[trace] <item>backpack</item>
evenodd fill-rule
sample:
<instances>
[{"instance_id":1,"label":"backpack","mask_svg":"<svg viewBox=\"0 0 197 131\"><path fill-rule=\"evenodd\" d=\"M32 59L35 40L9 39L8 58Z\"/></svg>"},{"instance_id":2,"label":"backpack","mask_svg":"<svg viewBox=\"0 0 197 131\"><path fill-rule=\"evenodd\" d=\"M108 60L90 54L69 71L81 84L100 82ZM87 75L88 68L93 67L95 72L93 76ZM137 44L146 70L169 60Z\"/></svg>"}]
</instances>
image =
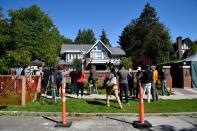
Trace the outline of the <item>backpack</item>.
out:
<instances>
[{"instance_id":1,"label":"backpack","mask_svg":"<svg viewBox=\"0 0 197 131\"><path fill-rule=\"evenodd\" d=\"M142 82L145 83L150 83L151 81L151 72L148 70L144 72L143 75Z\"/></svg>"},{"instance_id":2,"label":"backpack","mask_svg":"<svg viewBox=\"0 0 197 131\"><path fill-rule=\"evenodd\" d=\"M113 84L117 84L117 80L115 76L112 77L112 78L108 80L107 84L109 87L115 85Z\"/></svg>"},{"instance_id":3,"label":"backpack","mask_svg":"<svg viewBox=\"0 0 197 131\"><path fill-rule=\"evenodd\" d=\"M56 77L56 81L57 83L61 83L62 81L62 76L60 71L58 71Z\"/></svg>"}]
</instances>

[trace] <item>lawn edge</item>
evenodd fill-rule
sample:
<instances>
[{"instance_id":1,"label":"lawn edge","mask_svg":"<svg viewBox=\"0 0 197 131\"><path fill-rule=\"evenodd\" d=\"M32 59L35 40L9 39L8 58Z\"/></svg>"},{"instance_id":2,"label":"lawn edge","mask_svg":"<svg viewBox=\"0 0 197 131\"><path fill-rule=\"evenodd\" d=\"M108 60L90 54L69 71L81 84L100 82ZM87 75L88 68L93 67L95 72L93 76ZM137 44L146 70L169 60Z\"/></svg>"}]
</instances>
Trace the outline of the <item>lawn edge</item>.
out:
<instances>
[{"instance_id":1,"label":"lawn edge","mask_svg":"<svg viewBox=\"0 0 197 131\"><path fill-rule=\"evenodd\" d=\"M34 117L39 116L46 116L57 117L61 117L61 112L36 112L20 111L0 111L0 116L36 116ZM67 113L65 114L69 117L91 117L108 116L106 117L112 116L116 117L121 116L138 116L138 113ZM179 113L175 112L177 113L145 113L145 116L197 116L197 112L177 112Z\"/></svg>"}]
</instances>

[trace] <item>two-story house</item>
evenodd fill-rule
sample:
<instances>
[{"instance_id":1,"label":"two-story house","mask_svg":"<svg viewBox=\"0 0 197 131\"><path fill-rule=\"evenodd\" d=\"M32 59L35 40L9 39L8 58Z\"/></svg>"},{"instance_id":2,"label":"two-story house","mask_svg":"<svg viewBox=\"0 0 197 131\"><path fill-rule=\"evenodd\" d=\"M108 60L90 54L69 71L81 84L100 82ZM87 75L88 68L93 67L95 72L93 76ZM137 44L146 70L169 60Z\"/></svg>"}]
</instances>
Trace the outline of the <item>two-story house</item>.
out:
<instances>
[{"instance_id":1,"label":"two-story house","mask_svg":"<svg viewBox=\"0 0 197 131\"><path fill-rule=\"evenodd\" d=\"M192 45L192 40L191 42L190 38L181 39L183 38L180 36L178 38L177 36L176 43L175 42L173 46L174 48L174 52L173 57L176 58L181 59L186 58L190 50Z\"/></svg>"},{"instance_id":2,"label":"two-story house","mask_svg":"<svg viewBox=\"0 0 197 131\"><path fill-rule=\"evenodd\" d=\"M95 65L97 70L103 70L107 69L107 66L109 63L114 65L115 66L119 66L121 61L121 57L125 56L125 53L121 48L117 47L108 47L100 40L99 40L94 44L64 44L61 46L61 50L60 54L61 58L59 62L59 64L65 64L68 68L72 68L72 63L74 59L82 59L82 68L86 70L87 69L89 69L90 65Z\"/></svg>"}]
</instances>

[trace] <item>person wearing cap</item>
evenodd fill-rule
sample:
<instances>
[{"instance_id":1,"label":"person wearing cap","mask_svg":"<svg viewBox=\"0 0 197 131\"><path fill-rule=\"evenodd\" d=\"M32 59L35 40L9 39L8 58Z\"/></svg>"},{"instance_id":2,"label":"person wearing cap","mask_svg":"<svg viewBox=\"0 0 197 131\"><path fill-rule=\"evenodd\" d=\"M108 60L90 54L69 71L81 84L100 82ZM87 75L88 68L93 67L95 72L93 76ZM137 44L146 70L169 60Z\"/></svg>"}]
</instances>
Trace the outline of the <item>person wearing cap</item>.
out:
<instances>
[{"instance_id":1,"label":"person wearing cap","mask_svg":"<svg viewBox=\"0 0 197 131\"><path fill-rule=\"evenodd\" d=\"M79 90L81 90L81 98L83 98L84 86L84 82L85 74L83 70L82 71L82 67L78 67L77 70L77 98L79 98Z\"/></svg>"},{"instance_id":2,"label":"person wearing cap","mask_svg":"<svg viewBox=\"0 0 197 131\"><path fill-rule=\"evenodd\" d=\"M160 73L160 78L162 90L162 95L164 95L164 91L166 91L168 96L170 95L170 93L167 88L166 86L167 74L163 68Z\"/></svg>"},{"instance_id":3,"label":"person wearing cap","mask_svg":"<svg viewBox=\"0 0 197 131\"><path fill-rule=\"evenodd\" d=\"M156 83L158 79L158 71L156 70L156 66L153 65L151 68L152 68L152 88L151 86L152 98L154 102L155 100L158 101L158 94L156 86Z\"/></svg>"},{"instance_id":4,"label":"person wearing cap","mask_svg":"<svg viewBox=\"0 0 197 131\"><path fill-rule=\"evenodd\" d=\"M139 90L139 82L141 81L143 74L141 68L142 67L137 67L137 71L138 71L136 75L137 82L136 91L136 98L138 98Z\"/></svg>"},{"instance_id":5,"label":"person wearing cap","mask_svg":"<svg viewBox=\"0 0 197 131\"><path fill-rule=\"evenodd\" d=\"M134 80L132 68L129 68L129 72L130 76L128 78L128 84L131 98L133 96L134 96L135 93L134 88Z\"/></svg>"},{"instance_id":6,"label":"person wearing cap","mask_svg":"<svg viewBox=\"0 0 197 131\"><path fill-rule=\"evenodd\" d=\"M146 69L143 73L142 81L143 85L142 83L143 89L143 93L145 97L145 93L147 92L147 99L148 103L150 103L150 99L151 95L150 97L151 89L151 75L152 73L149 66L146 66Z\"/></svg>"}]
</instances>

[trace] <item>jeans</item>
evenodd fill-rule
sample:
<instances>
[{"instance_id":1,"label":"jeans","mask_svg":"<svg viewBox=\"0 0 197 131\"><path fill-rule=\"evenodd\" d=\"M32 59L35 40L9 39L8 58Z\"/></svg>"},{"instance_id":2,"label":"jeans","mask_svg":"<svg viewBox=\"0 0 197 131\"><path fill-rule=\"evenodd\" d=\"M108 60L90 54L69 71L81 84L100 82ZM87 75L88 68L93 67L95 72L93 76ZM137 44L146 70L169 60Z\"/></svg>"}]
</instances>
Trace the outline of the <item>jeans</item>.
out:
<instances>
[{"instance_id":1,"label":"jeans","mask_svg":"<svg viewBox=\"0 0 197 131\"><path fill-rule=\"evenodd\" d=\"M158 101L158 94L156 86L156 83L152 83L151 91L152 93L152 98L154 102L155 100Z\"/></svg>"},{"instance_id":2,"label":"jeans","mask_svg":"<svg viewBox=\"0 0 197 131\"><path fill-rule=\"evenodd\" d=\"M150 98L151 88L151 83L147 83L143 84L143 94L145 97L145 93L147 90L147 98L148 102L150 102Z\"/></svg>"},{"instance_id":3,"label":"jeans","mask_svg":"<svg viewBox=\"0 0 197 131\"><path fill-rule=\"evenodd\" d=\"M126 103L128 103L128 83L120 83L120 99L122 103L123 91L124 91Z\"/></svg>"},{"instance_id":4,"label":"jeans","mask_svg":"<svg viewBox=\"0 0 197 131\"><path fill-rule=\"evenodd\" d=\"M76 93L77 89L77 83L75 82L71 82L71 92L72 94Z\"/></svg>"},{"instance_id":5,"label":"jeans","mask_svg":"<svg viewBox=\"0 0 197 131\"><path fill-rule=\"evenodd\" d=\"M162 88L162 95L164 95L164 94L165 89L168 95L170 94L166 86L166 80L162 80L161 82Z\"/></svg>"},{"instance_id":6,"label":"jeans","mask_svg":"<svg viewBox=\"0 0 197 131\"><path fill-rule=\"evenodd\" d=\"M79 88L81 91L81 96L83 96L83 85L85 84L81 83L77 83L77 96L79 96Z\"/></svg>"},{"instance_id":7,"label":"jeans","mask_svg":"<svg viewBox=\"0 0 197 131\"><path fill-rule=\"evenodd\" d=\"M132 83L128 84L129 88L130 96L134 96L135 95L135 91Z\"/></svg>"}]
</instances>

